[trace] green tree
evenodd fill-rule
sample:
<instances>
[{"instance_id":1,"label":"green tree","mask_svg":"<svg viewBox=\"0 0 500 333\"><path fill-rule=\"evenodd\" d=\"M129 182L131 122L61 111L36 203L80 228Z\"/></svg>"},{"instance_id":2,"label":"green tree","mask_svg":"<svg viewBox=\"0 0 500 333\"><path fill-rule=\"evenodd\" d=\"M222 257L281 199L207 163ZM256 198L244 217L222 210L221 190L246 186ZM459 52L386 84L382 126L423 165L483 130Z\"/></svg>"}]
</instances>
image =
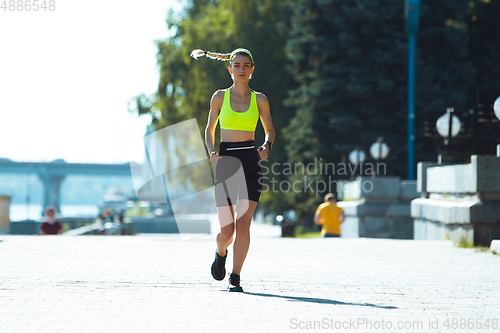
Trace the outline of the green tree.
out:
<instances>
[{"instance_id":1,"label":"green tree","mask_svg":"<svg viewBox=\"0 0 500 333\"><path fill-rule=\"evenodd\" d=\"M407 57L407 42L404 17L404 2L399 0L389 0L382 2L363 0L348 2L337 0L294 0L292 4L293 12L291 33L287 45L288 54L292 64L291 68L298 87L291 91L287 104L296 109L296 114L284 132L289 139L287 149L289 160L310 163L321 158L323 163L340 163L345 156L358 145L366 149L382 135L392 150L391 158L387 163L387 174L406 177ZM420 28L418 39L416 104L417 120L417 160L428 159L434 149L431 142L422 138L422 115L429 110L444 110L449 106L464 106L470 65L467 58L466 30L463 24L468 5L466 1L438 0L431 3L422 3ZM299 193L292 193L291 201L296 203L299 216L310 223L316 205L323 201L313 193L303 191ZM320 179L330 184L330 175L317 174L309 176L310 181ZM459 25L447 23L450 19L460 21ZM290 176L290 181L296 181L300 176Z\"/></svg>"},{"instance_id":2,"label":"green tree","mask_svg":"<svg viewBox=\"0 0 500 333\"><path fill-rule=\"evenodd\" d=\"M469 15L466 22L468 29L468 47L470 58L473 64L473 71L471 79L471 86L468 92L468 108L477 110L477 87L500 89L500 46L499 42L500 38L500 1L496 0L471 0L469 4L470 8ZM467 153L476 154L490 155L494 153L497 142L493 133L487 124L483 122L479 123L474 117L473 129L474 139L468 140L464 149ZM500 130L500 124L492 124L499 132Z\"/></svg>"},{"instance_id":3,"label":"green tree","mask_svg":"<svg viewBox=\"0 0 500 333\"><path fill-rule=\"evenodd\" d=\"M175 32L172 37L158 42L158 62L160 69L160 79L157 93L153 97L137 96L137 110L143 113L150 113L155 117L154 121L157 129L196 117L202 136L208 118L209 104L212 94L218 89L229 87L232 83L226 68L229 64L203 58L196 60L189 57L192 50L198 48L215 52L230 52L238 47L244 47L250 50L254 57L256 69L250 84L251 88L264 93L269 99L274 126L276 130L276 141L268 163L283 162L286 158L285 150L281 148L284 140L281 129L288 124L293 109L284 106L283 101L287 96L287 91L292 88L293 81L285 66L286 58L284 49L290 10L284 6L287 0L234 1L230 0L191 0L181 14L170 13L167 20L168 28ZM283 201L268 193L263 193L262 200L274 209L282 209ZM259 145L265 139L262 127L258 126L256 141ZM216 130L216 142L219 142L219 131Z\"/></svg>"},{"instance_id":4,"label":"green tree","mask_svg":"<svg viewBox=\"0 0 500 333\"><path fill-rule=\"evenodd\" d=\"M470 8L470 14L467 21L469 32L469 50L470 56L474 64L474 86L500 88L500 45L498 42L500 39L500 1L496 0L471 0L469 4Z\"/></svg>"}]
</instances>

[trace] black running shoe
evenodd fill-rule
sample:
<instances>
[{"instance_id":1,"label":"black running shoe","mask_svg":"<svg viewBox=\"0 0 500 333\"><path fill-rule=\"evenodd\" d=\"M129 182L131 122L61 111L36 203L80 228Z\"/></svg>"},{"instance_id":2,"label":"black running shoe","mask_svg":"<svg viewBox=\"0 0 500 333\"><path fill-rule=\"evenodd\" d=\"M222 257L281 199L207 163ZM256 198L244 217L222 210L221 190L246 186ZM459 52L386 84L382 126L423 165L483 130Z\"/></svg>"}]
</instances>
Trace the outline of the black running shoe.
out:
<instances>
[{"instance_id":1,"label":"black running shoe","mask_svg":"<svg viewBox=\"0 0 500 333\"><path fill-rule=\"evenodd\" d=\"M229 284L228 291L231 292L243 292L243 288L240 285L240 276L237 274L231 273L230 276L229 280L230 286Z\"/></svg>"},{"instance_id":2,"label":"black running shoe","mask_svg":"<svg viewBox=\"0 0 500 333\"><path fill-rule=\"evenodd\" d=\"M223 257L219 256L216 250L216 254L215 259L211 267L211 271L212 275L215 280L222 281L224 278L226 274L225 263L227 257L228 251L226 248L226 255Z\"/></svg>"}]
</instances>

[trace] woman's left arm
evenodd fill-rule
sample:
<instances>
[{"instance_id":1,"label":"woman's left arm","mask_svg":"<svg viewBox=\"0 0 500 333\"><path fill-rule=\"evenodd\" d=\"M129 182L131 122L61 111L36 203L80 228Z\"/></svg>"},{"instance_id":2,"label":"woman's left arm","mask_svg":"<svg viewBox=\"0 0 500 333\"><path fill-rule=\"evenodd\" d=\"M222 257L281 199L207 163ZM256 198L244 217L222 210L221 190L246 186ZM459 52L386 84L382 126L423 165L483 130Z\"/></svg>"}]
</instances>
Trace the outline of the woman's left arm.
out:
<instances>
[{"instance_id":1,"label":"woman's left arm","mask_svg":"<svg viewBox=\"0 0 500 333\"><path fill-rule=\"evenodd\" d=\"M274 143L275 135L275 131L272 123L272 119L270 113L270 108L268 100L266 96L261 93L257 93L256 98L257 96L257 102L259 113L260 118L265 132L265 142L259 149L259 153L261 158L266 159L268 156L269 148L270 148L267 142Z\"/></svg>"}]
</instances>

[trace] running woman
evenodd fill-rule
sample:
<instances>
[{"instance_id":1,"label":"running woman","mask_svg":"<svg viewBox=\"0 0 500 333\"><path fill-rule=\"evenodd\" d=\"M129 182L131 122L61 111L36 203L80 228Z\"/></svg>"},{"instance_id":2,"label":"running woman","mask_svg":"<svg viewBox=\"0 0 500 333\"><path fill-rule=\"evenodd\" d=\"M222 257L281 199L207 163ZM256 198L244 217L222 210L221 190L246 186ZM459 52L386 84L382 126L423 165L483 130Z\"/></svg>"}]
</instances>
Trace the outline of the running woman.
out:
<instances>
[{"instance_id":1,"label":"running woman","mask_svg":"<svg viewBox=\"0 0 500 333\"><path fill-rule=\"evenodd\" d=\"M268 98L262 93L253 91L249 86L249 81L255 69L252 54L247 49L239 48L230 53L224 54L209 52L201 50L194 50L190 55L196 59L201 56L224 61L230 61L228 68L229 73L233 81L233 85L227 89L217 90L211 98L208 122L205 131L205 137L206 145L210 154L210 162L216 166L215 194L218 218L222 229L216 238L217 248L211 270L213 278L220 281L224 279L226 274L225 263L229 246L233 241L233 236L236 235L233 246L233 267L229 279L228 291L235 292L243 292L240 282L240 273L250 245L250 224L259 199L263 184L259 180L261 169L259 163L259 158L266 159L274 141L275 134L270 113ZM255 131L259 116L265 132L265 143L257 148L254 141ZM220 121L221 141L218 153L214 148L215 131L218 120ZM237 196L240 200L237 215L235 211ZM238 177L238 169L244 174L244 179Z\"/></svg>"}]
</instances>

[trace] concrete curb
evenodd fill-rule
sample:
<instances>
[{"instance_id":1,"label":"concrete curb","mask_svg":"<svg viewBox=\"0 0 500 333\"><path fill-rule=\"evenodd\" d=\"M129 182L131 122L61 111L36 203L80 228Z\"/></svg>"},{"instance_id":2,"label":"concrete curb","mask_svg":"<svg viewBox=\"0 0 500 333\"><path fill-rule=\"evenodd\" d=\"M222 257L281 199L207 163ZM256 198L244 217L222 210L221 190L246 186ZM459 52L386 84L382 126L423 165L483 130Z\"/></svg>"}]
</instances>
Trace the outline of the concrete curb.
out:
<instances>
[{"instance_id":1,"label":"concrete curb","mask_svg":"<svg viewBox=\"0 0 500 333\"><path fill-rule=\"evenodd\" d=\"M500 240L492 240L490 247L490 251L495 254L500 255Z\"/></svg>"}]
</instances>

